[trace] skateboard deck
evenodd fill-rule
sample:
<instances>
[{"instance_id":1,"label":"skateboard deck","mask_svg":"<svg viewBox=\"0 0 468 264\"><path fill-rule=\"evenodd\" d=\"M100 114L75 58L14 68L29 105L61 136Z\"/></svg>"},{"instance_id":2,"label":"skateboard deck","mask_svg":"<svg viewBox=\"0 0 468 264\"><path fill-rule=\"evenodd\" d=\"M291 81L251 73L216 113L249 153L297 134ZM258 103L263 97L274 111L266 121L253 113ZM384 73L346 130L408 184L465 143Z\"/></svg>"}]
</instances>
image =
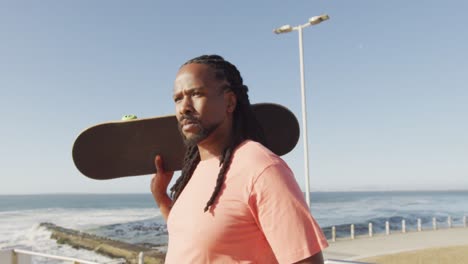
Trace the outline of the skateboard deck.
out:
<instances>
[{"instance_id":1,"label":"skateboard deck","mask_svg":"<svg viewBox=\"0 0 468 264\"><path fill-rule=\"evenodd\" d=\"M165 170L170 171L181 170L186 147L178 128L178 123L175 115L158 117L110 122L96 125L86 129L78 136L74 143L72 153L74 162L79 171L87 177L95 179L110 179L122 177L152 174L156 172L154 161L155 155L162 155ZM291 111L281 105L268 103L261 103L252 105L255 114L264 131L268 148L278 155L283 155L291 151L295 146L299 138L299 125L297 119Z\"/></svg>"}]
</instances>

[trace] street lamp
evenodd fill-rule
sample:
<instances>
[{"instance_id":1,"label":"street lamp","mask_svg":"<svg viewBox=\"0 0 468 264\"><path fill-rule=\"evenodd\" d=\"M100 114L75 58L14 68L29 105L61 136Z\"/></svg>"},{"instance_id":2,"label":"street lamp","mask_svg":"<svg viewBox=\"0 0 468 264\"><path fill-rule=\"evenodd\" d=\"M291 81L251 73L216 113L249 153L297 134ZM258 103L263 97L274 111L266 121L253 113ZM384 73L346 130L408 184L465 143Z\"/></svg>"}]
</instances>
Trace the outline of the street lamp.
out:
<instances>
[{"instance_id":1,"label":"street lamp","mask_svg":"<svg viewBox=\"0 0 468 264\"><path fill-rule=\"evenodd\" d=\"M299 45L300 67L301 90L302 112L302 119L304 135L303 139L304 147L304 156L306 188L306 201L310 209L310 190L308 160L307 120L306 113L305 86L304 71L303 54L303 50L302 29L309 26L316 25L330 18L327 14L321 14L323 15L311 17L307 23L293 27L289 25L284 25L280 27L273 30L273 32L277 34L286 33L290 32L294 30L298 31L299 35Z\"/></svg>"}]
</instances>

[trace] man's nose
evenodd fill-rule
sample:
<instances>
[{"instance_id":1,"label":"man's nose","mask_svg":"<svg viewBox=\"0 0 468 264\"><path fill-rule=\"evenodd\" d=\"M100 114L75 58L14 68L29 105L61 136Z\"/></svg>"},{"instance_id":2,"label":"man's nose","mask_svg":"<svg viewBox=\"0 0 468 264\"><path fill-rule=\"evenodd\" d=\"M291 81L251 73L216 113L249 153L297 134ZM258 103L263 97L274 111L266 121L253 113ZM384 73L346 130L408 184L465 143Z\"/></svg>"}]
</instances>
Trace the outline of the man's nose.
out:
<instances>
[{"instance_id":1,"label":"man's nose","mask_svg":"<svg viewBox=\"0 0 468 264\"><path fill-rule=\"evenodd\" d=\"M193 103L190 97L184 97L182 100L179 111L182 114L192 113L193 111Z\"/></svg>"}]
</instances>

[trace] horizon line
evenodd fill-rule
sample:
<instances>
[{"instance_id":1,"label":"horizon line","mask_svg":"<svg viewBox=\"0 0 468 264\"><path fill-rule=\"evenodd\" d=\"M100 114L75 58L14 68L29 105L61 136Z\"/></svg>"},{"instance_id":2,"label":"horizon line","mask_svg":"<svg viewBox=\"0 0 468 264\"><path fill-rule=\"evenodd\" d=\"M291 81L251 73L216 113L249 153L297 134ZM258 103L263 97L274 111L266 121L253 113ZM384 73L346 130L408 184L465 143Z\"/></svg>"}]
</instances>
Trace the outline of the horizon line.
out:
<instances>
[{"instance_id":1,"label":"horizon line","mask_svg":"<svg viewBox=\"0 0 468 264\"><path fill-rule=\"evenodd\" d=\"M380 193L389 192L468 192L468 189L464 188L460 188L456 189L452 189L347 189L325 190L311 190L311 193L342 193L349 192L347 193L372 192L382 192ZM151 192L49 192L45 193L20 193L0 194L0 196L17 196L50 195L139 195L146 194L151 195ZM304 194L306 193L302 190L301 190Z\"/></svg>"}]
</instances>

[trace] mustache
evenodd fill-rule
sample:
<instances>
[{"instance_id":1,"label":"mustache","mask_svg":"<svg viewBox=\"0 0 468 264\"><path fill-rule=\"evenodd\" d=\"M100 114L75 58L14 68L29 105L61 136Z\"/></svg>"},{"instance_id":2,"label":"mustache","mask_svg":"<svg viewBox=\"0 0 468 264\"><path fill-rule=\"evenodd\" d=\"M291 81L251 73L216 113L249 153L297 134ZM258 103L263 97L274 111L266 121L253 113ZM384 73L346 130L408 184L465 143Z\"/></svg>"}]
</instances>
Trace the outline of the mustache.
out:
<instances>
[{"instance_id":1,"label":"mustache","mask_svg":"<svg viewBox=\"0 0 468 264\"><path fill-rule=\"evenodd\" d=\"M199 119L192 115L190 115L184 114L180 116L178 121L179 121L180 124L182 121L187 120L191 122L195 122L199 123Z\"/></svg>"}]
</instances>

